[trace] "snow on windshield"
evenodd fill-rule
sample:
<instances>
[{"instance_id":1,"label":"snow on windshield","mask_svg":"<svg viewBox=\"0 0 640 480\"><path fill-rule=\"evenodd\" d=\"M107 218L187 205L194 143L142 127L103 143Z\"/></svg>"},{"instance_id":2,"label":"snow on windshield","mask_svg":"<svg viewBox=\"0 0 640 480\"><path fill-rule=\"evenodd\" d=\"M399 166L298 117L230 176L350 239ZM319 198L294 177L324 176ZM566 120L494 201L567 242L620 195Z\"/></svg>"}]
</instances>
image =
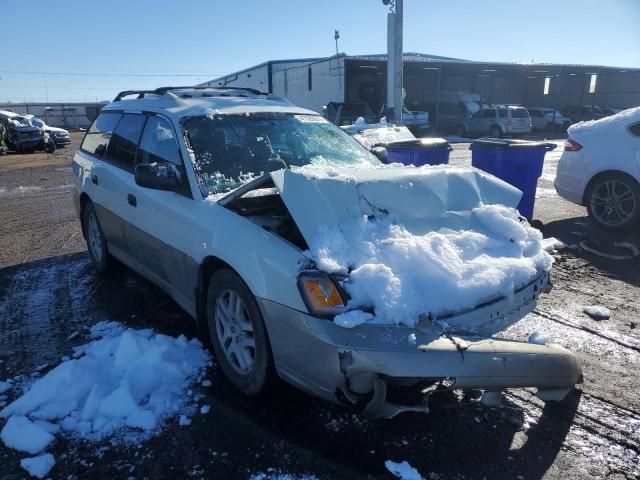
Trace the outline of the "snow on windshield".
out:
<instances>
[{"instance_id":1,"label":"snow on windshield","mask_svg":"<svg viewBox=\"0 0 640 480\"><path fill-rule=\"evenodd\" d=\"M238 187L250 176L258 176L263 173L309 164L321 159L340 165L356 164L364 161L370 165L379 162L370 153L355 142L346 134L320 116L265 112L241 114L223 114L214 111L208 115L185 118L182 123L187 138L194 155L194 166L205 195L222 193Z\"/></svg>"},{"instance_id":2,"label":"snow on windshield","mask_svg":"<svg viewBox=\"0 0 640 480\"><path fill-rule=\"evenodd\" d=\"M540 232L523 223L514 209L499 205L481 205L470 211L466 227L458 230L441 228L426 232L416 233L392 214L349 218L332 227L320 226L313 237L308 254L319 270L329 273L349 275L343 286L350 296L348 308L355 310L335 317L335 323L345 327L352 327L364 323L416 326L421 315L439 316L464 311L500 297L512 297L515 290L527 285L541 274L551 268L552 258L544 249ZM460 211L448 215L461 215Z\"/></svg>"}]
</instances>

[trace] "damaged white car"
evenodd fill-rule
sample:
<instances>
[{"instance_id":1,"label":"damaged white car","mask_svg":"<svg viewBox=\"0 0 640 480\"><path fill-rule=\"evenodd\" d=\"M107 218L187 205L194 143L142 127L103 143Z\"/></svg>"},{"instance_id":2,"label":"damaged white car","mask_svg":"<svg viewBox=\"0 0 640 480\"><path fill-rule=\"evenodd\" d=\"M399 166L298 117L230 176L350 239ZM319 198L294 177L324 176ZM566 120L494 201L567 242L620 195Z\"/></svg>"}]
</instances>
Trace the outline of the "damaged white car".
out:
<instances>
[{"instance_id":1,"label":"damaged white car","mask_svg":"<svg viewBox=\"0 0 640 480\"><path fill-rule=\"evenodd\" d=\"M99 271L106 270L115 257L167 291L208 333L220 368L238 389L252 396L265 390L279 377L309 393L386 418L407 410L426 411L430 386L483 390L493 395L507 388L534 387L542 400L561 400L583 377L574 355L557 345L498 340L491 335L532 311L539 295L549 288L548 278L552 260L541 246L541 236L514 213L521 193L492 176L471 168L385 166L345 133L312 111L301 109L280 98L245 88L163 88L155 90L124 92L100 112L73 161L76 202L91 259ZM422 400L406 405L393 403L387 394L397 388L416 391Z\"/></svg>"}]
</instances>

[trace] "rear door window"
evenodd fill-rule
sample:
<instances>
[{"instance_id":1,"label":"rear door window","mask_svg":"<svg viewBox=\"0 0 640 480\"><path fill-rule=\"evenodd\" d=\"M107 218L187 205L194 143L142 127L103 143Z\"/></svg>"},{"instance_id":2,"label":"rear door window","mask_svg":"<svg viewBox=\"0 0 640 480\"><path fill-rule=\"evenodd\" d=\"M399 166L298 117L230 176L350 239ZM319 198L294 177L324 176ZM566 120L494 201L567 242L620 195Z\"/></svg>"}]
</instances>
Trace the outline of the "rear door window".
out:
<instances>
[{"instance_id":1,"label":"rear door window","mask_svg":"<svg viewBox=\"0 0 640 480\"><path fill-rule=\"evenodd\" d=\"M127 170L133 171L134 162L137 154L138 144L146 118L140 114L124 114L115 129L107 148L106 159Z\"/></svg>"},{"instance_id":2,"label":"rear door window","mask_svg":"<svg viewBox=\"0 0 640 480\"><path fill-rule=\"evenodd\" d=\"M102 156L105 152L107 148L114 129L122 117L122 113L110 112L106 112L100 114L93 123L86 135L81 146L81 150L94 155Z\"/></svg>"},{"instance_id":3,"label":"rear door window","mask_svg":"<svg viewBox=\"0 0 640 480\"><path fill-rule=\"evenodd\" d=\"M495 110L483 110L482 113L482 117L485 118L494 118L496 117L496 113Z\"/></svg>"}]
</instances>

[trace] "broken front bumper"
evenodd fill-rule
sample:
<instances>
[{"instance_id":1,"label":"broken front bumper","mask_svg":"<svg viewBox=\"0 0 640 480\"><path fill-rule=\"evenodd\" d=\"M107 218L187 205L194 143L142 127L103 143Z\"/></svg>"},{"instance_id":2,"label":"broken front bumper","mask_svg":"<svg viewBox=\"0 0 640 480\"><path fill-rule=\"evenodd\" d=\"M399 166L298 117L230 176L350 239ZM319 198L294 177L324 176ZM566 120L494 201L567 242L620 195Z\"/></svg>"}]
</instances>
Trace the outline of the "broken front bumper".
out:
<instances>
[{"instance_id":1,"label":"broken front bumper","mask_svg":"<svg viewBox=\"0 0 640 480\"><path fill-rule=\"evenodd\" d=\"M277 371L282 378L305 391L337 403L365 404L365 411L378 416L392 416L401 411L418 409L392 405L385 401L386 387L397 385L415 385L426 381L435 382L446 379L453 381L453 388L498 391L509 388L536 387L541 399L560 399L581 381L582 373L574 355L557 344L541 345L506 340L484 339L471 341L444 334L438 330L422 325L418 328L366 324L347 330L326 319L318 318L260 298L259 303L267 326ZM540 292L540 285L537 280L520 291L514 299L494 302L465 315L481 312L487 322L497 318L514 317L520 318L531 311ZM449 323L455 324L456 317L449 317ZM540 279L546 286L546 276Z\"/></svg>"}]
</instances>

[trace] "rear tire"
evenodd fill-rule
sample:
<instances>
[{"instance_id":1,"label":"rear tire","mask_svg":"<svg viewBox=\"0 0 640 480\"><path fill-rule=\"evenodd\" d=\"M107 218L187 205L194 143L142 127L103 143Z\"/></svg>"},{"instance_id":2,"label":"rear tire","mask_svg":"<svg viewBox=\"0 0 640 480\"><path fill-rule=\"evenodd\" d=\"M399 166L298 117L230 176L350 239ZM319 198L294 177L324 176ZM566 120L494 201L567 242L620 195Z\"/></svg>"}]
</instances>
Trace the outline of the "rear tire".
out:
<instances>
[{"instance_id":1,"label":"rear tire","mask_svg":"<svg viewBox=\"0 0 640 480\"><path fill-rule=\"evenodd\" d=\"M92 203L88 202L84 207L82 211L82 225L83 231L86 241L89 254L92 263L98 272L104 273L110 270L113 264L113 260L108 251L107 242L101 227L96 213Z\"/></svg>"},{"instance_id":2,"label":"rear tire","mask_svg":"<svg viewBox=\"0 0 640 480\"><path fill-rule=\"evenodd\" d=\"M636 225L640 217L640 186L636 180L625 174L612 172L598 178L591 182L585 195L586 204L588 213L595 223L604 228L611 230L624 230Z\"/></svg>"},{"instance_id":3,"label":"rear tire","mask_svg":"<svg viewBox=\"0 0 640 480\"><path fill-rule=\"evenodd\" d=\"M208 335L216 358L223 372L230 382L245 395L254 396L267 391L275 381L276 377L272 354L266 328L259 308L254 296L239 275L229 269L222 269L215 272L210 279L207 293L206 314Z\"/></svg>"}]
</instances>

